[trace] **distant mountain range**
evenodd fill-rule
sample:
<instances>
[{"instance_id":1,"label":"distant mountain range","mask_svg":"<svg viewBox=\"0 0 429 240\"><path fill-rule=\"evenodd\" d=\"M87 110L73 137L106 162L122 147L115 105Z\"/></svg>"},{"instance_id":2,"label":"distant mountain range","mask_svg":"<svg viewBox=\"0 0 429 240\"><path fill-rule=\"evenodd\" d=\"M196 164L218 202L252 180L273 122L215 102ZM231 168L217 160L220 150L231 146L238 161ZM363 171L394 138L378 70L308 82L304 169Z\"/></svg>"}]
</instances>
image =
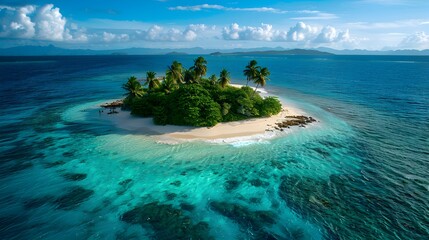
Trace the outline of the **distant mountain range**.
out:
<instances>
[{"instance_id":1,"label":"distant mountain range","mask_svg":"<svg viewBox=\"0 0 429 240\"><path fill-rule=\"evenodd\" d=\"M325 51L331 53L339 55L403 55L420 56L429 55L429 49L421 50L376 50L378 51L370 50L359 49L347 50L337 50L329 48L317 48L317 50L321 51Z\"/></svg>"},{"instance_id":2,"label":"distant mountain range","mask_svg":"<svg viewBox=\"0 0 429 240\"><path fill-rule=\"evenodd\" d=\"M171 49L141 48L131 48L111 50L72 49L59 48L52 45L47 46L23 46L8 48L0 48L0 56L47 56L84 55L185 55L187 54L194 55L198 54L205 55L209 54L214 55L330 55L334 54L339 55L429 55L429 49L425 50L401 50L379 51L362 50L358 49L354 50L337 50L329 48L305 49L285 49L280 47L274 48L252 48L246 49L242 48L228 49L206 49L197 47L193 48Z\"/></svg>"},{"instance_id":3,"label":"distant mountain range","mask_svg":"<svg viewBox=\"0 0 429 240\"><path fill-rule=\"evenodd\" d=\"M290 50L276 50L256 51L246 51L238 52L226 53L216 52L209 54L212 55L334 55L334 54L327 52L309 49L292 49Z\"/></svg>"}]
</instances>

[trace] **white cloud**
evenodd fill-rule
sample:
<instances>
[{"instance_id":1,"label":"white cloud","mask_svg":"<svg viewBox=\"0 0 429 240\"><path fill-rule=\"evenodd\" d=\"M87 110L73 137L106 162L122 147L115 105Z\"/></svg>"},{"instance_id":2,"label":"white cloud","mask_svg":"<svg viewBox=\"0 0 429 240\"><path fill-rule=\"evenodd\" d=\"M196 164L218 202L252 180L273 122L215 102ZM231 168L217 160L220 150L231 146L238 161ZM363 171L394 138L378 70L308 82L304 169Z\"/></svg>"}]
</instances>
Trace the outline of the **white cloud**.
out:
<instances>
[{"instance_id":1,"label":"white cloud","mask_svg":"<svg viewBox=\"0 0 429 240\"><path fill-rule=\"evenodd\" d=\"M161 26L155 25L151 27L145 31L136 31L137 39L141 39L149 41L169 41L173 42L184 41L193 41L197 39L201 33L205 32L209 28L203 24L192 24L188 26L183 30L180 30L176 28L165 29Z\"/></svg>"},{"instance_id":2,"label":"white cloud","mask_svg":"<svg viewBox=\"0 0 429 240\"><path fill-rule=\"evenodd\" d=\"M191 11L200 11L204 9L213 9L222 10L226 8L220 5L200 4L202 5L186 6L182 6L170 7L169 10L174 10Z\"/></svg>"},{"instance_id":3,"label":"white cloud","mask_svg":"<svg viewBox=\"0 0 429 240\"><path fill-rule=\"evenodd\" d=\"M333 27L331 26L328 26L324 27L315 40L315 42L322 43L342 42L347 42L351 41L349 30L347 30L344 32L339 31Z\"/></svg>"},{"instance_id":4,"label":"white cloud","mask_svg":"<svg viewBox=\"0 0 429 240\"><path fill-rule=\"evenodd\" d=\"M345 24L347 25L351 28L363 30L374 30L385 29L406 28L415 28L416 26L429 24L429 20L427 19L406 19L402 20L387 22L352 22Z\"/></svg>"},{"instance_id":5,"label":"white cloud","mask_svg":"<svg viewBox=\"0 0 429 240\"><path fill-rule=\"evenodd\" d=\"M13 7L2 5L0 5L0 11L2 9L11 10L15 10L15 8Z\"/></svg>"},{"instance_id":6,"label":"white cloud","mask_svg":"<svg viewBox=\"0 0 429 240\"><path fill-rule=\"evenodd\" d=\"M38 9L37 13L34 19L35 23L37 38L43 40L61 41L64 39L66 19L62 15L59 8L54 8L53 4L48 4Z\"/></svg>"},{"instance_id":7,"label":"white cloud","mask_svg":"<svg viewBox=\"0 0 429 240\"><path fill-rule=\"evenodd\" d=\"M108 32L103 32L103 33L102 37L104 42L119 42L128 41L130 39L128 34L116 34Z\"/></svg>"},{"instance_id":8,"label":"white cloud","mask_svg":"<svg viewBox=\"0 0 429 240\"><path fill-rule=\"evenodd\" d=\"M0 6L0 37L7 38L16 38L31 39L55 41L85 41L88 39L83 30L74 25L70 29L66 27L67 21L60 12L60 9L51 4L48 4L41 7L30 5L20 7Z\"/></svg>"},{"instance_id":9,"label":"white cloud","mask_svg":"<svg viewBox=\"0 0 429 240\"><path fill-rule=\"evenodd\" d=\"M405 37L400 43L398 46L399 48L406 49L417 49L421 50L425 49L429 49L429 35L428 35L424 32L417 32L415 33Z\"/></svg>"},{"instance_id":10,"label":"white cloud","mask_svg":"<svg viewBox=\"0 0 429 240\"><path fill-rule=\"evenodd\" d=\"M286 36L288 37L284 40L296 42L303 41L308 41L314 39L319 30L319 28L315 26L308 25L303 22L298 22L294 27L290 28Z\"/></svg>"},{"instance_id":11,"label":"white cloud","mask_svg":"<svg viewBox=\"0 0 429 240\"><path fill-rule=\"evenodd\" d=\"M297 13L302 14L306 14L306 16L294 17L290 19L297 20L322 20L335 19L339 17L335 15L336 14L321 12L322 11L306 10L300 10L302 11L297 11Z\"/></svg>"},{"instance_id":12,"label":"white cloud","mask_svg":"<svg viewBox=\"0 0 429 240\"><path fill-rule=\"evenodd\" d=\"M262 41L270 41L293 42L316 45L327 43L342 43L353 42L353 41L348 30L344 31L341 31L331 26L327 26L322 28L300 22L299 22L287 31L275 30L272 25L262 23L260 27L240 26L236 23L232 24L228 27L224 27L222 35L224 40L239 40Z\"/></svg>"},{"instance_id":13,"label":"white cloud","mask_svg":"<svg viewBox=\"0 0 429 240\"><path fill-rule=\"evenodd\" d=\"M241 27L236 23L232 23L229 27L225 27L223 30L223 38L226 40L250 40L265 41L269 41L273 40L273 37L275 33L273 30L272 25L266 24L261 24L261 27L255 27L245 26Z\"/></svg>"},{"instance_id":14,"label":"white cloud","mask_svg":"<svg viewBox=\"0 0 429 240\"><path fill-rule=\"evenodd\" d=\"M0 7L0 37L23 38L32 38L35 34L35 24L30 20L32 19L28 16L35 11L35 7L30 5L18 8L14 8L5 6Z\"/></svg>"},{"instance_id":15,"label":"white cloud","mask_svg":"<svg viewBox=\"0 0 429 240\"><path fill-rule=\"evenodd\" d=\"M235 8L227 7L220 5L201 4L201 5L186 6L182 6L170 7L169 10L193 11L200 11L206 9L222 10L229 11L243 11L260 12L281 13L286 13L287 11L282 10L269 7L246 8Z\"/></svg>"}]
</instances>

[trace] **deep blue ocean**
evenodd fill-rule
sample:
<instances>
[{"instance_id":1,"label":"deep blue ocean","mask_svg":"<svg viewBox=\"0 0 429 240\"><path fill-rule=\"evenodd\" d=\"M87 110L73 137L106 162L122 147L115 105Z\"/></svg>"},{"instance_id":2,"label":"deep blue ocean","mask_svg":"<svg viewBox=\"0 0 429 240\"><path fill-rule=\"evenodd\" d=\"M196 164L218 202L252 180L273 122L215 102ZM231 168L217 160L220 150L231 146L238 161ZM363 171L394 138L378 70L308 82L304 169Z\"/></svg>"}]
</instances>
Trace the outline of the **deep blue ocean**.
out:
<instances>
[{"instance_id":1,"label":"deep blue ocean","mask_svg":"<svg viewBox=\"0 0 429 240\"><path fill-rule=\"evenodd\" d=\"M197 56L72 56L68 57L0 57L0 239L290 239L429 239L429 56L204 56L208 62L208 74L219 73L222 68L229 69L234 83L246 83L242 71L249 60L256 59L260 65L268 67L271 75L265 90L278 96L286 103L300 108L319 121L316 127L298 128L282 137L243 145L202 142L188 142L172 145L158 143L148 136L118 129L91 108L110 99L121 98L124 93L121 86L131 74L143 79L146 71L155 71L161 76L174 59L190 67Z\"/></svg>"}]
</instances>

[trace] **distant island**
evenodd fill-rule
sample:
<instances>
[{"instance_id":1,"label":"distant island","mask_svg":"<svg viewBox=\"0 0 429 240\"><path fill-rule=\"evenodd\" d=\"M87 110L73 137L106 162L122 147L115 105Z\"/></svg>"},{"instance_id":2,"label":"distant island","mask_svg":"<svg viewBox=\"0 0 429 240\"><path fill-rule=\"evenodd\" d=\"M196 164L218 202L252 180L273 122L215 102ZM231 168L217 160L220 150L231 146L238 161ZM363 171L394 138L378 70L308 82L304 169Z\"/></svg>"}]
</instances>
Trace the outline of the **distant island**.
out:
<instances>
[{"instance_id":1,"label":"distant island","mask_svg":"<svg viewBox=\"0 0 429 240\"><path fill-rule=\"evenodd\" d=\"M60 48L53 45L41 46L33 46L27 45L8 48L0 48L0 56L66 56L89 55L181 55L185 54L194 55L206 55L210 54L214 55L231 54L261 55L265 54L272 55L324 55L328 54L343 55L416 55L425 56L429 55L429 49L423 50L405 50L375 50L353 49L336 50L336 49L322 47L313 49L286 49L281 47L271 48L266 47L256 48L212 49L206 49L198 47L174 49L175 48L167 48L163 49L159 48L135 48L113 49L98 50L86 49L74 49Z\"/></svg>"},{"instance_id":2,"label":"distant island","mask_svg":"<svg viewBox=\"0 0 429 240\"><path fill-rule=\"evenodd\" d=\"M180 52L174 51L173 52L169 52L164 55L188 55L188 54L184 52Z\"/></svg>"},{"instance_id":3,"label":"distant island","mask_svg":"<svg viewBox=\"0 0 429 240\"><path fill-rule=\"evenodd\" d=\"M256 51L250 51L236 52L226 53L216 52L209 54L214 56L233 55L334 55L334 54L326 52L316 50L298 49L294 49L290 50L276 50Z\"/></svg>"},{"instance_id":4,"label":"distant island","mask_svg":"<svg viewBox=\"0 0 429 240\"><path fill-rule=\"evenodd\" d=\"M250 61L243 72L247 79L247 85L240 88L230 85L230 74L225 68L220 72L219 76L213 75L205 79L207 71L207 61L201 56L194 60L194 65L188 69L184 69L181 63L175 61L167 68L165 77L157 78L156 73L151 71L147 72L145 81L142 85L134 75L122 86L126 91L126 97L123 101L123 108L129 109L132 115L147 117L153 117L154 124L163 125L180 125L185 126L208 127L214 126L218 123L242 120L253 118L267 117L278 114L282 109L282 105L276 97L268 96L264 98L257 92L258 87L264 87L270 74L269 70L265 67L258 66L255 60ZM254 89L248 86L251 82L257 85Z\"/></svg>"}]
</instances>

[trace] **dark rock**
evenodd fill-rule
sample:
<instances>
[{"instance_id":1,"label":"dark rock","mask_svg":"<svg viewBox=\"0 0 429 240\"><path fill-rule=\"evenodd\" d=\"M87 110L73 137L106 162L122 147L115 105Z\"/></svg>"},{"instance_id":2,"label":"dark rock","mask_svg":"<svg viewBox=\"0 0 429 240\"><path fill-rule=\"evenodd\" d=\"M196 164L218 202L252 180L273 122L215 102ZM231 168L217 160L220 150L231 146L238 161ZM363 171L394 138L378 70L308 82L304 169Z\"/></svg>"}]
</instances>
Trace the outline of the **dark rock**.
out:
<instances>
[{"instance_id":1,"label":"dark rock","mask_svg":"<svg viewBox=\"0 0 429 240\"><path fill-rule=\"evenodd\" d=\"M331 154L327 151L321 148L315 147L310 149L312 149L312 150L318 153L324 157L329 157Z\"/></svg>"},{"instance_id":2,"label":"dark rock","mask_svg":"<svg viewBox=\"0 0 429 240\"><path fill-rule=\"evenodd\" d=\"M208 224L204 222L200 222L194 225L189 217L183 215L182 211L171 206L173 205L160 204L157 202L152 202L135 208L123 214L121 220L131 224L138 224L145 228L151 227L155 234L152 238L157 239L213 239L209 234L209 228Z\"/></svg>"},{"instance_id":3,"label":"dark rock","mask_svg":"<svg viewBox=\"0 0 429 240\"><path fill-rule=\"evenodd\" d=\"M133 180L131 179L126 179L120 182L119 183L119 189L117 191L117 195L122 195L132 186L133 182Z\"/></svg>"},{"instance_id":4,"label":"dark rock","mask_svg":"<svg viewBox=\"0 0 429 240\"><path fill-rule=\"evenodd\" d=\"M275 129L282 131L283 131L284 128L290 128L291 126L295 126L304 127L308 124L316 121L314 118L305 116L287 116L282 122L276 123Z\"/></svg>"},{"instance_id":5,"label":"dark rock","mask_svg":"<svg viewBox=\"0 0 429 240\"><path fill-rule=\"evenodd\" d=\"M270 163L272 167L274 167L280 170L284 169L286 167L284 163L278 161L272 160Z\"/></svg>"},{"instance_id":6,"label":"dark rock","mask_svg":"<svg viewBox=\"0 0 429 240\"><path fill-rule=\"evenodd\" d=\"M40 207L46 204L51 203L55 200L55 197L53 196L45 196L43 197L30 199L23 202L24 208L28 209L32 209Z\"/></svg>"},{"instance_id":7,"label":"dark rock","mask_svg":"<svg viewBox=\"0 0 429 240\"><path fill-rule=\"evenodd\" d=\"M66 173L62 175L65 179L73 181L79 181L84 180L87 176L87 174L77 173Z\"/></svg>"},{"instance_id":8,"label":"dark rock","mask_svg":"<svg viewBox=\"0 0 429 240\"><path fill-rule=\"evenodd\" d=\"M47 168L57 167L58 166L63 165L66 163L63 161L59 160L59 161L44 163L44 166Z\"/></svg>"},{"instance_id":9,"label":"dark rock","mask_svg":"<svg viewBox=\"0 0 429 240\"><path fill-rule=\"evenodd\" d=\"M30 146L24 144L26 143L22 143L20 142L17 144L22 144L21 146L17 146L5 151L2 151L2 155L1 156L0 161L2 164L9 163L14 163L24 161L28 161L29 156L32 156L34 153L34 149Z\"/></svg>"},{"instance_id":10,"label":"dark rock","mask_svg":"<svg viewBox=\"0 0 429 240\"><path fill-rule=\"evenodd\" d=\"M233 220L239 224L241 228L247 231L248 230L252 232L258 232L262 230L267 225L271 225L275 223L275 217L273 213L269 211L252 211L240 205L231 203L214 201L210 203L210 207L215 211Z\"/></svg>"},{"instance_id":11,"label":"dark rock","mask_svg":"<svg viewBox=\"0 0 429 240\"><path fill-rule=\"evenodd\" d=\"M261 180L259 179L252 179L250 181L249 179L249 183L253 186L258 187L264 186L265 187L269 185L269 183Z\"/></svg>"},{"instance_id":12,"label":"dark rock","mask_svg":"<svg viewBox=\"0 0 429 240\"><path fill-rule=\"evenodd\" d=\"M24 170L32 167L34 165L30 162L20 162L18 163L17 163L10 167L8 171L12 173Z\"/></svg>"},{"instance_id":13,"label":"dark rock","mask_svg":"<svg viewBox=\"0 0 429 240\"><path fill-rule=\"evenodd\" d=\"M177 194L173 193L166 193L166 196L167 200L172 201L170 200L174 200L177 196Z\"/></svg>"},{"instance_id":14,"label":"dark rock","mask_svg":"<svg viewBox=\"0 0 429 240\"><path fill-rule=\"evenodd\" d=\"M193 211L195 208L195 206L191 204L185 203L181 203L180 205L181 209L188 211Z\"/></svg>"},{"instance_id":15,"label":"dark rock","mask_svg":"<svg viewBox=\"0 0 429 240\"><path fill-rule=\"evenodd\" d=\"M249 201L250 203L259 204L262 202L262 199L260 198L253 197L249 199Z\"/></svg>"},{"instance_id":16,"label":"dark rock","mask_svg":"<svg viewBox=\"0 0 429 240\"><path fill-rule=\"evenodd\" d=\"M256 233L256 235L252 238L255 239L272 240L278 240L289 239L279 236L275 234L264 231L260 231ZM299 238L291 238L294 239L301 239Z\"/></svg>"},{"instance_id":17,"label":"dark rock","mask_svg":"<svg viewBox=\"0 0 429 240\"><path fill-rule=\"evenodd\" d=\"M331 141L323 140L325 141L320 141L320 143L326 146L334 148L344 148L344 146L340 143L335 142Z\"/></svg>"},{"instance_id":18,"label":"dark rock","mask_svg":"<svg viewBox=\"0 0 429 240\"><path fill-rule=\"evenodd\" d=\"M179 187L181 185L181 181L175 181L171 183L169 184L171 185L175 185L173 186Z\"/></svg>"},{"instance_id":19,"label":"dark rock","mask_svg":"<svg viewBox=\"0 0 429 240\"><path fill-rule=\"evenodd\" d=\"M130 185L130 183L134 180L130 179L125 179L127 180L124 180L120 182L119 183L120 186L126 186Z\"/></svg>"},{"instance_id":20,"label":"dark rock","mask_svg":"<svg viewBox=\"0 0 429 240\"><path fill-rule=\"evenodd\" d=\"M24 161L20 162L16 161L17 162L12 162L4 164L1 165L0 170L0 177L4 177L9 176L17 172L25 170L32 167L34 165L29 161Z\"/></svg>"},{"instance_id":21,"label":"dark rock","mask_svg":"<svg viewBox=\"0 0 429 240\"><path fill-rule=\"evenodd\" d=\"M29 217L25 214L13 214L7 215L4 213L0 217L1 229L0 227L1 239L23 239L24 237L21 233L28 231L28 225L24 224L29 221Z\"/></svg>"},{"instance_id":22,"label":"dark rock","mask_svg":"<svg viewBox=\"0 0 429 240\"><path fill-rule=\"evenodd\" d=\"M53 146L55 142L55 139L52 137L47 137L42 140L42 141L34 143L39 149L43 149Z\"/></svg>"},{"instance_id":23,"label":"dark rock","mask_svg":"<svg viewBox=\"0 0 429 240\"><path fill-rule=\"evenodd\" d=\"M100 105L101 107L106 108L113 109L113 110L118 107L122 107L123 103L123 100L119 99L121 100L112 101L114 102L107 103Z\"/></svg>"},{"instance_id":24,"label":"dark rock","mask_svg":"<svg viewBox=\"0 0 429 240\"><path fill-rule=\"evenodd\" d=\"M80 187L75 187L71 189L67 192L67 193L60 197L56 199L54 203L56 204L58 209L70 210L76 208L83 202L93 195L94 191Z\"/></svg>"},{"instance_id":25,"label":"dark rock","mask_svg":"<svg viewBox=\"0 0 429 240\"><path fill-rule=\"evenodd\" d=\"M341 175L331 175L329 181L307 177L297 176L282 176L282 181L279 187L279 196L287 203L288 207L299 213L305 219L322 223L326 239L358 239L364 231L368 239L376 239L380 236L377 228L371 229L361 222L361 218L357 214L361 214L371 220L371 225L374 226L380 223L379 227L384 226L385 222L378 222L380 212L393 219L396 215L397 208L392 208L390 203L388 203L377 195L373 195L370 199L360 196L365 196L369 193L362 192L361 188L356 188L356 181L353 176ZM394 213L393 216L388 214Z\"/></svg>"},{"instance_id":26,"label":"dark rock","mask_svg":"<svg viewBox=\"0 0 429 240\"><path fill-rule=\"evenodd\" d=\"M231 191L239 187L240 183L239 181L233 180L228 180L225 182L225 186L224 186L227 191Z\"/></svg>"},{"instance_id":27,"label":"dark rock","mask_svg":"<svg viewBox=\"0 0 429 240\"><path fill-rule=\"evenodd\" d=\"M73 157L74 155L74 153L72 152L64 152L62 155L65 157Z\"/></svg>"},{"instance_id":28,"label":"dark rock","mask_svg":"<svg viewBox=\"0 0 429 240\"><path fill-rule=\"evenodd\" d=\"M43 139L44 143L49 144L55 143L54 142L55 139L52 137L47 137Z\"/></svg>"}]
</instances>

